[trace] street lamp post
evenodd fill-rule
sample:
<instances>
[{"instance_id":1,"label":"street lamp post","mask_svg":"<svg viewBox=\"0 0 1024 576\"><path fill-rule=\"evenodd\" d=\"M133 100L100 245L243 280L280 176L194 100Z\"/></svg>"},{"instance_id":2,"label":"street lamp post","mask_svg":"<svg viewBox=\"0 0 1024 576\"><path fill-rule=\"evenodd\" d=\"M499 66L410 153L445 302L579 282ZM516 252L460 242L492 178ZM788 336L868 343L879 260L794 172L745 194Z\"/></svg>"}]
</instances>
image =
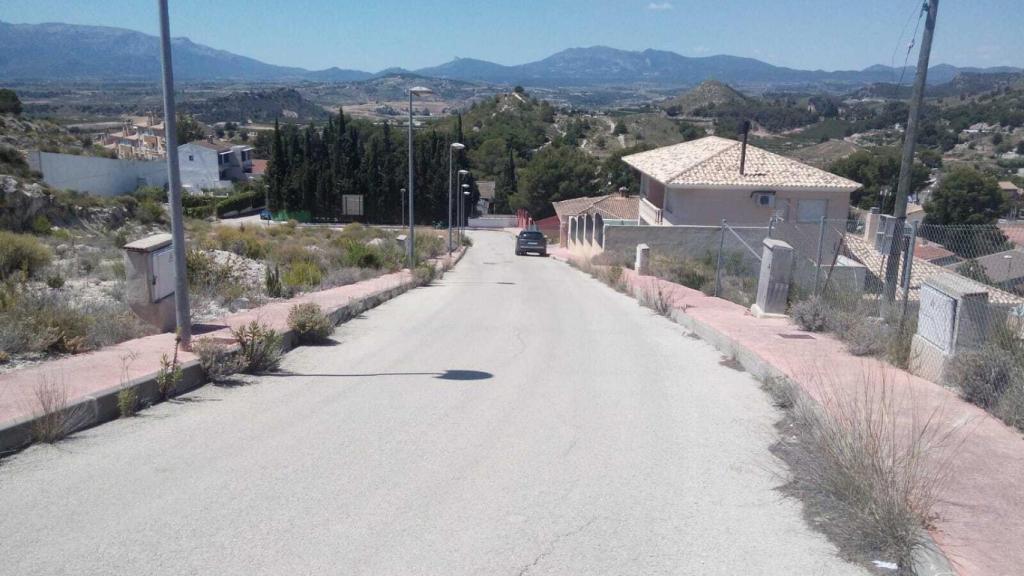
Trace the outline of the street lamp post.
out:
<instances>
[{"instance_id":1,"label":"street lamp post","mask_svg":"<svg viewBox=\"0 0 1024 576\"><path fill-rule=\"evenodd\" d=\"M415 266L414 237L414 228L415 224L414 217L414 165L413 161L414 155L413 124L413 96L420 96L433 93L430 89L422 86L417 86L409 89L408 130L408 203L409 229L407 241L407 257L408 265L411 270Z\"/></svg>"},{"instance_id":2,"label":"street lamp post","mask_svg":"<svg viewBox=\"0 0 1024 576\"><path fill-rule=\"evenodd\" d=\"M401 206L400 211L400 226L403 227L405 226L405 198L407 190L404 187L400 189L400 202Z\"/></svg>"},{"instance_id":3,"label":"street lamp post","mask_svg":"<svg viewBox=\"0 0 1024 576\"><path fill-rule=\"evenodd\" d=\"M463 188L462 179L469 174L468 170L462 169L458 171L458 185L456 195L460 202L458 206L462 206L462 200L460 195L459 197L459 193ZM459 243L461 246L462 240L462 228L463 222L461 218L461 209L457 207L455 213L458 218L458 223L457 227L459 238Z\"/></svg>"},{"instance_id":4,"label":"street lamp post","mask_svg":"<svg viewBox=\"0 0 1024 576\"><path fill-rule=\"evenodd\" d=\"M450 147L449 167L448 174L449 178L448 211L447 217L448 223L448 251L450 255L453 249L452 239L453 197L452 181L453 177L452 171L453 167L453 155L456 150L462 151L465 147L463 144L457 142L453 142Z\"/></svg>"},{"instance_id":5,"label":"street lamp post","mask_svg":"<svg viewBox=\"0 0 1024 576\"><path fill-rule=\"evenodd\" d=\"M463 184L461 185L463 197L460 197L459 209L460 213L459 217L460 219L460 244L462 243L463 239L466 220L465 219L465 207L466 199L470 194L469 188L470 188L469 184Z\"/></svg>"}]
</instances>

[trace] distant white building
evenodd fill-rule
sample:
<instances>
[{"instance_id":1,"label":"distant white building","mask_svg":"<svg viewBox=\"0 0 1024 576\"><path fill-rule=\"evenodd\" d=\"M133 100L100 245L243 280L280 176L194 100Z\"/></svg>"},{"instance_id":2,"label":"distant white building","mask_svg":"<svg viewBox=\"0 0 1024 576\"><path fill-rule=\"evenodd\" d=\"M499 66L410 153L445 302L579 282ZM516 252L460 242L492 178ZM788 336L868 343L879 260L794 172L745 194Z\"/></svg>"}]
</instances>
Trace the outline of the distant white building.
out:
<instances>
[{"instance_id":1,"label":"distant white building","mask_svg":"<svg viewBox=\"0 0 1024 576\"><path fill-rule=\"evenodd\" d=\"M189 193L197 194L203 191L230 188L235 182L246 181L251 178L253 166L252 157L252 147L241 145L220 145L204 141L197 141L179 146L179 163L182 187Z\"/></svg>"}]
</instances>

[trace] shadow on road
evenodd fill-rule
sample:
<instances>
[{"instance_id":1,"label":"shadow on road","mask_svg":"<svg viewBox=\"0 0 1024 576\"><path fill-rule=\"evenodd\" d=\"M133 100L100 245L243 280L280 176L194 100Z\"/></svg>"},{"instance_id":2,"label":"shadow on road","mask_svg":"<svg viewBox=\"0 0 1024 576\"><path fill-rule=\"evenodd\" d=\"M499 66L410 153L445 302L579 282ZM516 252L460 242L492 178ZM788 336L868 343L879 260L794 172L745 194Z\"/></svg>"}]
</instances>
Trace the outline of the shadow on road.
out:
<instances>
[{"instance_id":1,"label":"shadow on road","mask_svg":"<svg viewBox=\"0 0 1024 576\"><path fill-rule=\"evenodd\" d=\"M290 377L317 377L340 378L378 377L395 376L432 376L437 379L461 381L483 380L493 378L493 374L488 372L472 370L447 370L443 372L393 372L349 374L305 373L286 372L286 371L262 374L262 376L283 378Z\"/></svg>"}]
</instances>

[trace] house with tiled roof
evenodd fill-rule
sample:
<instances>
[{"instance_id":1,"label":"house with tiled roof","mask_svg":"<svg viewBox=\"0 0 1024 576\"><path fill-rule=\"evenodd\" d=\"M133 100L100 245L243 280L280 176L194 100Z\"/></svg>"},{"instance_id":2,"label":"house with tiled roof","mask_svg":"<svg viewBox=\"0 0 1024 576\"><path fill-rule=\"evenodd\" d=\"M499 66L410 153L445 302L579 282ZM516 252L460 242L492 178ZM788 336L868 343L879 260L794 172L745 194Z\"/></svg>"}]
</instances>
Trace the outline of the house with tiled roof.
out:
<instances>
[{"instance_id":1,"label":"house with tiled roof","mask_svg":"<svg viewBox=\"0 0 1024 576\"><path fill-rule=\"evenodd\" d=\"M580 197L552 203L559 223L559 242L563 247L567 246L567 239L570 235L570 227L574 220L586 221L589 216L593 226L615 225L628 224L635 225L639 224L639 197L619 194L593 197Z\"/></svg>"},{"instance_id":2,"label":"house with tiled roof","mask_svg":"<svg viewBox=\"0 0 1024 576\"><path fill-rule=\"evenodd\" d=\"M708 137L626 156L622 160L641 174L639 217L644 225L719 225L723 219L739 225L765 224L774 214L785 221L814 223L822 218L839 219L847 217L850 193L861 187L858 183L806 164L738 141L715 136Z\"/></svg>"}]
</instances>

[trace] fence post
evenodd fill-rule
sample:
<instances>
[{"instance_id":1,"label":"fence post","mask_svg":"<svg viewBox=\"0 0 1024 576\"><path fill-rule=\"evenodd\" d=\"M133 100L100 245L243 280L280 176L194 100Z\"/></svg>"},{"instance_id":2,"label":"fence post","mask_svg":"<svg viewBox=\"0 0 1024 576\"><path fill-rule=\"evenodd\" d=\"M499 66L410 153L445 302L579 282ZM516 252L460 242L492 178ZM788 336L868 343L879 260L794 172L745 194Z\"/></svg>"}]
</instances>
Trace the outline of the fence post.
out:
<instances>
[{"instance_id":1,"label":"fence post","mask_svg":"<svg viewBox=\"0 0 1024 576\"><path fill-rule=\"evenodd\" d=\"M724 247L724 242L727 224L726 218L721 220L721 229L720 244L717 258L716 275L714 296L718 297L720 293L722 263Z\"/></svg>"},{"instance_id":2,"label":"fence post","mask_svg":"<svg viewBox=\"0 0 1024 576\"><path fill-rule=\"evenodd\" d=\"M825 238L826 222L826 218L823 216L820 221L820 229L819 240L817 248L817 255L815 271L814 290L814 295L818 297L818 292L820 275L820 271L823 255L823 247Z\"/></svg>"}]
</instances>

